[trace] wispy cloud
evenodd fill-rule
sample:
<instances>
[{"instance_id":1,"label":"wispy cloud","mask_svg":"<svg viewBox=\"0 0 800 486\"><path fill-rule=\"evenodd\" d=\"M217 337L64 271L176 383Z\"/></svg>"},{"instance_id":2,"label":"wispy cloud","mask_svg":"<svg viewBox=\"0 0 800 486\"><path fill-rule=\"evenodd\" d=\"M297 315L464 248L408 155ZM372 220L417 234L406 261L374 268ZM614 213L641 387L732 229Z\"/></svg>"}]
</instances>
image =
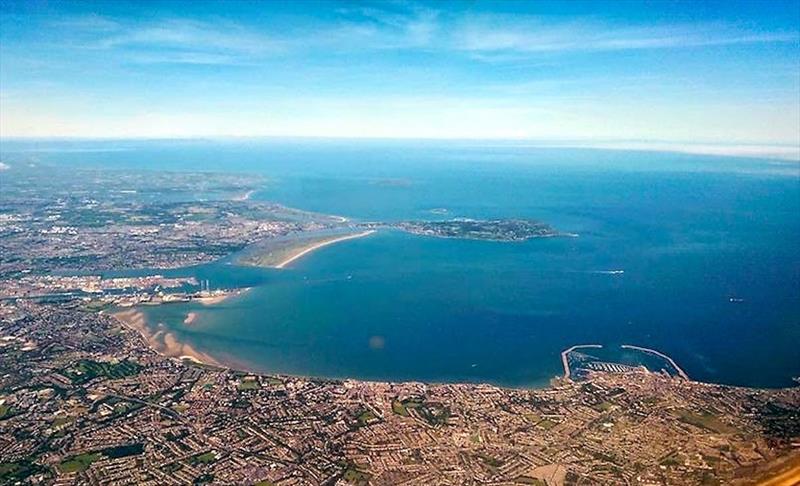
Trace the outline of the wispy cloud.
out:
<instances>
[{"instance_id":1,"label":"wispy cloud","mask_svg":"<svg viewBox=\"0 0 800 486\"><path fill-rule=\"evenodd\" d=\"M53 26L63 29L78 31L101 33L117 31L120 27L119 23L109 18L96 14L88 14L59 19L52 22Z\"/></svg>"},{"instance_id":2,"label":"wispy cloud","mask_svg":"<svg viewBox=\"0 0 800 486\"><path fill-rule=\"evenodd\" d=\"M255 55L275 52L281 49L281 42L267 35L247 28L237 23L226 21L212 23L185 19L169 19L157 23L135 27L121 34L109 37L104 41L111 47L138 46L150 46L171 49L184 49L194 52L208 52L246 54Z\"/></svg>"},{"instance_id":3,"label":"wispy cloud","mask_svg":"<svg viewBox=\"0 0 800 486\"><path fill-rule=\"evenodd\" d=\"M126 23L99 16L84 16L56 21L55 25L68 31L66 45L76 48L90 50L113 50L122 54L126 60L138 63L217 64L242 64L245 60L263 57L283 51L286 47L286 42L240 23L223 20L213 22L179 18L168 18L142 23Z\"/></svg>"},{"instance_id":4,"label":"wispy cloud","mask_svg":"<svg viewBox=\"0 0 800 486\"><path fill-rule=\"evenodd\" d=\"M441 34L442 26L439 22L442 16L440 11L407 4L398 4L395 9L367 7L356 9L340 9L339 12L345 20L347 26L360 26L363 33L368 33L372 41L366 47L385 49L390 48L407 48L430 47L436 40L437 36Z\"/></svg>"},{"instance_id":5,"label":"wispy cloud","mask_svg":"<svg viewBox=\"0 0 800 486\"><path fill-rule=\"evenodd\" d=\"M739 24L742 13L697 16L690 24L643 21L650 7L637 5L632 14L598 10L597 17L530 14L541 9L536 4L466 5L418 4L386 1L377 3L347 3L308 12L305 5L242 2L222 9L204 5L183 10L110 8L113 4L58 4L58 8L0 12L1 126L6 134L203 135L207 134L486 137L550 137L573 136L692 139L797 144L800 79L797 68L798 30L793 18L772 14ZM76 13L82 11L106 12L108 16Z\"/></svg>"},{"instance_id":6,"label":"wispy cloud","mask_svg":"<svg viewBox=\"0 0 800 486\"><path fill-rule=\"evenodd\" d=\"M582 19L556 22L536 17L513 17L486 15L465 18L458 22L453 34L451 46L455 49L482 54L523 54L589 51L606 51L686 48L725 45L779 42L798 42L797 32L753 32L722 23L627 26L616 26L592 20Z\"/></svg>"},{"instance_id":7,"label":"wispy cloud","mask_svg":"<svg viewBox=\"0 0 800 486\"><path fill-rule=\"evenodd\" d=\"M368 7L339 9L336 21L323 24L296 22L286 29L276 24L268 32L263 25L252 25L242 18L237 22L225 19L163 18L147 22L131 23L94 15L58 20L58 26L66 31L66 42L85 49L113 49L129 55L128 59L134 62L169 62L185 64L243 64L273 55L324 52L366 52L378 50L424 50L430 52L461 53L474 60L498 62L518 62L549 54L577 52L691 48L740 44L798 42L798 32L752 31L724 23L636 25L615 25L585 18L562 20L532 16L486 14L452 13L410 4L389 4L380 8Z\"/></svg>"}]
</instances>

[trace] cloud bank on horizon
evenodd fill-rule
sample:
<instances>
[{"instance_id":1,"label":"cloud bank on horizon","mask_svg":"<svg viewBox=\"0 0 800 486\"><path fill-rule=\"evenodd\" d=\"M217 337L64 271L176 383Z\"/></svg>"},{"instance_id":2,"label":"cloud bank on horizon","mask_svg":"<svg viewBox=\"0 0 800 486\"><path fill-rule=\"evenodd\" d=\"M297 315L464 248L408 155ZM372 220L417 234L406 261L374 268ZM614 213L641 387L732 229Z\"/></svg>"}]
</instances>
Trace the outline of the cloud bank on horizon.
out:
<instances>
[{"instance_id":1,"label":"cloud bank on horizon","mask_svg":"<svg viewBox=\"0 0 800 486\"><path fill-rule=\"evenodd\" d=\"M233 2L21 2L0 0L0 137L57 137L329 136L334 137L396 137L618 141L646 141L788 147L789 153L800 145L800 8L796 0L768 2L437 2L433 3Z\"/></svg>"}]
</instances>

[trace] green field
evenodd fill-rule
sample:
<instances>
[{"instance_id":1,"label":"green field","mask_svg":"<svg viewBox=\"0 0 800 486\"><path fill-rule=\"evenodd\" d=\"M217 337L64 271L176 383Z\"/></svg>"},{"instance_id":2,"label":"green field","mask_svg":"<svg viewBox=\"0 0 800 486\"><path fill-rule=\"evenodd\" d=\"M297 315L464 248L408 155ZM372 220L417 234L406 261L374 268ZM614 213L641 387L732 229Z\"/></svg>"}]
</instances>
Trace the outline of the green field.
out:
<instances>
[{"instance_id":1,"label":"green field","mask_svg":"<svg viewBox=\"0 0 800 486\"><path fill-rule=\"evenodd\" d=\"M714 432L726 434L731 433L737 433L736 429L720 421L719 418L712 414L707 412L696 413L688 410L677 410L678 418L685 423Z\"/></svg>"},{"instance_id":2,"label":"green field","mask_svg":"<svg viewBox=\"0 0 800 486\"><path fill-rule=\"evenodd\" d=\"M245 379L241 381L238 385L238 390L252 390L259 389L260 385L257 379L253 378L254 379Z\"/></svg>"},{"instance_id":3,"label":"green field","mask_svg":"<svg viewBox=\"0 0 800 486\"><path fill-rule=\"evenodd\" d=\"M548 419L544 419L537 424L537 426L542 428L546 430L553 428L556 424L557 423L553 421Z\"/></svg>"},{"instance_id":4,"label":"green field","mask_svg":"<svg viewBox=\"0 0 800 486\"><path fill-rule=\"evenodd\" d=\"M392 409L394 413L403 416L409 416L407 408L399 401L395 400L392 403Z\"/></svg>"},{"instance_id":5,"label":"green field","mask_svg":"<svg viewBox=\"0 0 800 486\"><path fill-rule=\"evenodd\" d=\"M0 462L0 484L13 484L19 481L23 481L31 476L45 471L45 469L38 465L25 461L18 461L16 462Z\"/></svg>"},{"instance_id":6,"label":"green field","mask_svg":"<svg viewBox=\"0 0 800 486\"><path fill-rule=\"evenodd\" d=\"M395 414L403 416L410 416L410 410L416 410L416 416L424 420L433 426L442 425L446 423L451 413L449 409L437 403L431 402L425 402L417 398L408 398L401 400L393 400L392 405L392 409Z\"/></svg>"},{"instance_id":7,"label":"green field","mask_svg":"<svg viewBox=\"0 0 800 486\"><path fill-rule=\"evenodd\" d=\"M8 418L12 415L12 411L10 407L8 405L2 404L4 405L0 405L0 419Z\"/></svg>"},{"instance_id":8,"label":"green field","mask_svg":"<svg viewBox=\"0 0 800 486\"><path fill-rule=\"evenodd\" d=\"M365 485L369 484L370 475L351 467L346 470L343 475L343 479L349 483L353 483L357 485Z\"/></svg>"},{"instance_id":9,"label":"green field","mask_svg":"<svg viewBox=\"0 0 800 486\"><path fill-rule=\"evenodd\" d=\"M62 462L59 466L59 470L65 473L77 472L81 472L87 469L92 463L101 459L102 455L99 453L86 453L84 454L80 454Z\"/></svg>"},{"instance_id":10,"label":"green field","mask_svg":"<svg viewBox=\"0 0 800 486\"><path fill-rule=\"evenodd\" d=\"M445 425L450 415L450 409L437 403L425 402L419 409L420 416L432 426Z\"/></svg>"},{"instance_id":11,"label":"green field","mask_svg":"<svg viewBox=\"0 0 800 486\"><path fill-rule=\"evenodd\" d=\"M116 363L108 362L101 362L90 360L81 360L69 368L62 371L62 374L71 380L74 384L82 384L100 376L111 379L118 379L138 374L142 366L132 361L124 360Z\"/></svg>"},{"instance_id":12,"label":"green field","mask_svg":"<svg viewBox=\"0 0 800 486\"><path fill-rule=\"evenodd\" d=\"M605 412L609 410L613 407L613 403L612 403L608 401L604 401L592 407L595 411L601 412Z\"/></svg>"},{"instance_id":13,"label":"green field","mask_svg":"<svg viewBox=\"0 0 800 486\"><path fill-rule=\"evenodd\" d=\"M521 476L516 479L517 482L528 485L537 486L547 486L547 483L543 480L526 476Z\"/></svg>"},{"instance_id":14,"label":"green field","mask_svg":"<svg viewBox=\"0 0 800 486\"><path fill-rule=\"evenodd\" d=\"M493 457L484 454L476 454L485 464L492 468L497 468L503 465L503 461Z\"/></svg>"},{"instance_id":15,"label":"green field","mask_svg":"<svg viewBox=\"0 0 800 486\"><path fill-rule=\"evenodd\" d=\"M208 452L193 457L189 460L193 464L208 464L212 463L216 461L216 455L212 452Z\"/></svg>"},{"instance_id":16,"label":"green field","mask_svg":"<svg viewBox=\"0 0 800 486\"><path fill-rule=\"evenodd\" d=\"M377 419L376 415L372 411L368 410L364 410L358 415L357 420L360 427L366 426L369 423Z\"/></svg>"},{"instance_id":17,"label":"green field","mask_svg":"<svg viewBox=\"0 0 800 486\"><path fill-rule=\"evenodd\" d=\"M53 421L51 425L53 427L58 427L69 423L73 420L72 419L68 417L58 417L53 420Z\"/></svg>"},{"instance_id":18,"label":"green field","mask_svg":"<svg viewBox=\"0 0 800 486\"><path fill-rule=\"evenodd\" d=\"M424 404L421 400L413 398L414 399L395 400L392 402L392 406L393 412L399 415L404 416L409 416L409 409L418 408Z\"/></svg>"}]
</instances>

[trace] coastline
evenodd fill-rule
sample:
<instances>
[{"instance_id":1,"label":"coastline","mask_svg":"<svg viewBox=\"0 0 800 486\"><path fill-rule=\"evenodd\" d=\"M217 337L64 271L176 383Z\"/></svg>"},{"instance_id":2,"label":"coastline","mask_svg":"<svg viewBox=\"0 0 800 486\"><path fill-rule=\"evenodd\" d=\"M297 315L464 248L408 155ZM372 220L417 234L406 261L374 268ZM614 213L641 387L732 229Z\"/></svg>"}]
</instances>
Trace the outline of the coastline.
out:
<instances>
[{"instance_id":1,"label":"coastline","mask_svg":"<svg viewBox=\"0 0 800 486\"><path fill-rule=\"evenodd\" d=\"M249 200L251 197L256 191L254 190L249 190L243 194L236 196L235 196L231 199L234 201L241 202Z\"/></svg>"},{"instance_id":2,"label":"coastline","mask_svg":"<svg viewBox=\"0 0 800 486\"><path fill-rule=\"evenodd\" d=\"M424 383L430 385L465 384L479 385L484 384L511 389L545 389L552 386L552 380L564 380L572 383L571 369L568 360L568 354L579 349L604 348L599 344L584 344L574 345L562 351L560 357L565 373L552 376L549 382L540 382L518 385L508 385L494 382L462 380L450 381L427 380L423 382L415 380L376 379L331 375L315 375L272 373L257 369L242 363L223 358L214 358L210 354L199 351L190 344L180 341L174 332L167 329L162 324L158 324L158 329L154 330L148 325L146 316L142 311L135 308L130 308L106 313L126 328L135 332L140 336L144 345L164 357L189 360L197 364L211 366L263 376L274 376L281 375L307 379L341 380L346 382L385 383L399 382L404 383ZM754 388L745 386L692 380L677 364L671 357L652 349L631 345L620 345L624 349L633 349L657 355L668 361L679 370L679 378L688 382L699 384L725 386L733 388ZM196 312L189 312L183 322L188 325L197 318Z\"/></svg>"},{"instance_id":3,"label":"coastline","mask_svg":"<svg viewBox=\"0 0 800 486\"><path fill-rule=\"evenodd\" d=\"M444 380L427 380L423 382L412 380L378 379L361 378L344 375L324 375L271 373L263 371L243 363L223 358L214 358L210 354L199 351L190 344L180 341L174 332L168 330L161 325L155 330L149 326L144 312L135 308L128 308L106 313L128 329L135 332L141 339L143 345L164 357L191 361L199 365L211 366L261 376L291 376L296 378L312 380L339 380L343 382L382 384L397 382L402 383L423 383L434 386L447 385L479 385L488 384L502 388L515 389L545 389L551 386L551 382L538 382L516 386L491 383L481 380L477 381L461 380L452 381ZM553 376L550 380L562 378L559 376Z\"/></svg>"},{"instance_id":4,"label":"coastline","mask_svg":"<svg viewBox=\"0 0 800 486\"><path fill-rule=\"evenodd\" d=\"M286 266L308 254L320 248L340 242L367 236L376 232L376 230L368 230L359 233L351 234L324 240L309 246L298 248L296 252L284 260L275 265L274 268L281 269L285 268Z\"/></svg>"},{"instance_id":5,"label":"coastline","mask_svg":"<svg viewBox=\"0 0 800 486\"><path fill-rule=\"evenodd\" d=\"M251 290L250 286L242 289L220 291L216 291L207 295L202 295L199 297L195 297L190 300L193 302L197 302L205 306L217 305L232 297L242 295L250 290Z\"/></svg>"},{"instance_id":6,"label":"coastline","mask_svg":"<svg viewBox=\"0 0 800 486\"><path fill-rule=\"evenodd\" d=\"M571 370L569 364L568 357L570 353L579 349L592 348L602 348L603 346L599 344L582 344L578 345L574 345L566 349L561 352L561 357L562 365L564 369L564 373L563 377L566 379L571 379Z\"/></svg>"},{"instance_id":7,"label":"coastline","mask_svg":"<svg viewBox=\"0 0 800 486\"><path fill-rule=\"evenodd\" d=\"M144 313L136 309L129 309L109 313L110 316L119 322L126 328L139 334L145 344L162 356L183 359L188 359L197 363L202 364L224 367L221 363L209 355L199 351L190 345L179 341L173 332L162 329L154 331L148 326Z\"/></svg>"}]
</instances>

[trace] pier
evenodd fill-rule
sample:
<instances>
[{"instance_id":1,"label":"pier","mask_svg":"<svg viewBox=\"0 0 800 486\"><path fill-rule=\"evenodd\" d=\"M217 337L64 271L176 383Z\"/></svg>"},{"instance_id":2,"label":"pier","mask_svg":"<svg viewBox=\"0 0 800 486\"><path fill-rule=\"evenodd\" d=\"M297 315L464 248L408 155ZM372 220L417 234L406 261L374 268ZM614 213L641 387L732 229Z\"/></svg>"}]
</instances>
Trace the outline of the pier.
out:
<instances>
[{"instance_id":1,"label":"pier","mask_svg":"<svg viewBox=\"0 0 800 486\"><path fill-rule=\"evenodd\" d=\"M569 379L571 375L568 360L568 354L578 349L591 348L601 348L604 346L597 344L585 344L583 345L575 345L561 352L561 357L564 370L564 378Z\"/></svg>"},{"instance_id":2,"label":"pier","mask_svg":"<svg viewBox=\"0 0 800 486\"><path fill-rule=\"evenodd\" d=\"M649 353L657 356L665 360L674 367L680 377L687 380L690 380L689 376L683 371L671 357L656 350L648 348L641 347L633 345L621 345L621 348L627 349L631 349L646 353Z\"/></svg>"}]
</instances>

